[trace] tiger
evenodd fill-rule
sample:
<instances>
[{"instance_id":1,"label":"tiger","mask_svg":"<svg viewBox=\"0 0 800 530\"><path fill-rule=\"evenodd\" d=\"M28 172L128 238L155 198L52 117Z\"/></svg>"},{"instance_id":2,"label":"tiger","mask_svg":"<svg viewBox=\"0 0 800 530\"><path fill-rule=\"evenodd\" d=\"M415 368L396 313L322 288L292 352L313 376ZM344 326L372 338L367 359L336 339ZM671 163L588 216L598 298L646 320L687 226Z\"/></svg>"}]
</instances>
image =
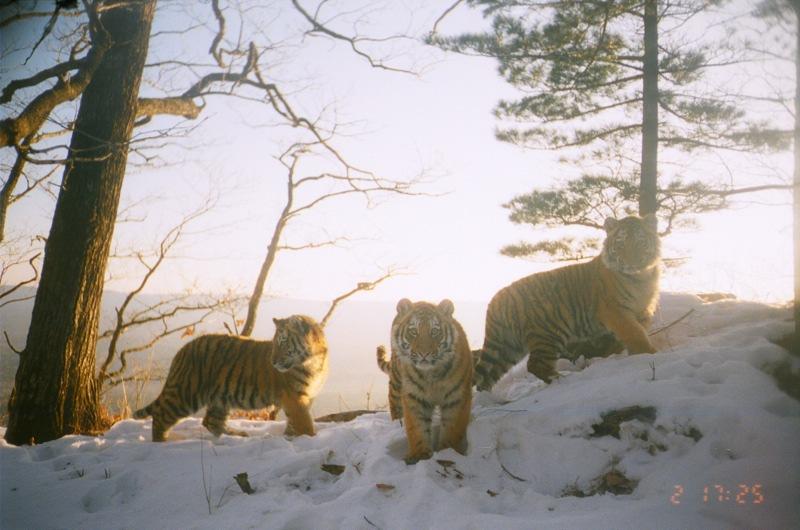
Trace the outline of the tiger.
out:
<instances>
[{"instance_id":1,"label":"tiger","mask_svg":"<svg viewBox=\"0 0 800 530\"><path fill-rule=\"evenodd\" d=\"M473 376L473 359L463 327L453 318L454 304L446 299L436 305L426 302L413 302L404 298L398 302L396 315L391 326L392 359L387 361L385 346L379 346L376 351L379 368L390 376L388 397L391 419L400 419L404 425L409 447L404 462L411 464L431 457L434 449L432 434L432 417L437 406L440 413L439 441L437 449L452 448L464 455L466 448L466 430L470 419L471 403L471 384Z\"/></svg>"},{"instance_id":2,"label":"tiger","mask_svg":"<svg viewBox=\"0 0 800 530\"><path fill-rule=\"evenodd\" d=\"M203 335L184 345L173 358L162 392L152 403L134 413L134 419L153 417L152 438L154 442L165 441L169 430L180 420L205 406L206 412L202 423L216 438L222 434L248 436L245 432L232 429L225 425L230 408L250 410L268 408L272 416L280 406L287 416L286 435L315 435L315 430L309 407L326 380L328 372L328 355L327 343L321 326L309 316L295 315L282 319L273 318L276 330L272 341L255 340L247 337L219 334Z\"/></svg>"},{"instance_id":3,"label":"tiger","mask_svg":"<svg viewBox=\"0 0 800 530\"><path fill-rule=\"evenodd\" d=\"M484 345L478 354L480 360L475 369L475 384L478 390L488 390L514 365L528 353L527 370L548 384L558 376L555 366L558 357L569 357L569 349L582 341L601 346L609 353L619 353L625 346L629 353L655 353L656 349L649 340L647 332L658 302L660 270L660 243L655 215L649 214L642 217L633 215L622 219L607 218L604 223L606 237L600 254L589 261L527 276L498 291L489 304L486 316Z\"/></svg>"}]
</instances>

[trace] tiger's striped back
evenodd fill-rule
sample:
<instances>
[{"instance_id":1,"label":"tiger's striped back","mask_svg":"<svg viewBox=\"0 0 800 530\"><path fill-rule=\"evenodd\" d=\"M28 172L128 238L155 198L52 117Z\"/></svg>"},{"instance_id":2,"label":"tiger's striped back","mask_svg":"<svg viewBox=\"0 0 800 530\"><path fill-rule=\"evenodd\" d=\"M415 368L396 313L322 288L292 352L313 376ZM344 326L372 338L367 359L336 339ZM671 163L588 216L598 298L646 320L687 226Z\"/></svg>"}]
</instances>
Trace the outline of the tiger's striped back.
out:
<instances>
[{"instance_id":1,"label":"tiger's striped back","mask_svg":"<svg viewBox=\"0 0 800 530\"><path fill-rule=\"evenodd\" d=\"M244 337L225 335L203 335L184 345L173 359L163 388L158 398L134 414L135 418L153 417L153 441L163 441L169 429L180 419L190 415L205 406L207 410L203 423L216 437L222 433L244 435L242 431L232 431L225 424L229 410L233 408L249 410L281 406L286 412L288 420L287 429L288 434L313 434L313 425L308 408L324 382L328 371L327 346L321 327L309 317L296 315L285 319L275 319L276 333L273 341L262 341Z\"/></svg>"},{"instance_id":2,"label":"tiger's striped back","mask_svg":"<svg viewBox=\"0 0 800 530\"><path fill-rule=\"evenodd\" d=\"M659 242L655 227L655 218L629 217L619 221L611 219L606 221L607 237L601 255L586 263L576 264L525 277L500 290L492 299L487 310L485 340L475 372L475 382L478 390L487 390L516 363L529 353L528 370L548 383L556 376L555 361L567 353L568 343L584 340L598 340L612 333L633 353L654 352L646 333L657 303L659 273Z\"/></svg>"}]
</instances>

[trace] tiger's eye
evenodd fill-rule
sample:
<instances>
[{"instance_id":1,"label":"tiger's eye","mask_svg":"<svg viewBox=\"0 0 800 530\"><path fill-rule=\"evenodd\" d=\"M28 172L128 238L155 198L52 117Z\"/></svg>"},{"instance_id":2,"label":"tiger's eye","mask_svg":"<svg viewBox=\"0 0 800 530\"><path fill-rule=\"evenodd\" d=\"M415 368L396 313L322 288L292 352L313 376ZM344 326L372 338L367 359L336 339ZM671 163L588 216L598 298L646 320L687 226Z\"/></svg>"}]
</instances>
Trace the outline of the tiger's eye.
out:
<instances>
[{"instance_id":1,"label":"tiger's eye","mask_svg":"<svg viewBox=\"0 0 800 530\"><path fill-rule=\"evenodd\" d=\"M431 336L433 337L437 337L440 333L440 332L439 328L432 328L431 331Z\"/></svg>"}]
</instances>

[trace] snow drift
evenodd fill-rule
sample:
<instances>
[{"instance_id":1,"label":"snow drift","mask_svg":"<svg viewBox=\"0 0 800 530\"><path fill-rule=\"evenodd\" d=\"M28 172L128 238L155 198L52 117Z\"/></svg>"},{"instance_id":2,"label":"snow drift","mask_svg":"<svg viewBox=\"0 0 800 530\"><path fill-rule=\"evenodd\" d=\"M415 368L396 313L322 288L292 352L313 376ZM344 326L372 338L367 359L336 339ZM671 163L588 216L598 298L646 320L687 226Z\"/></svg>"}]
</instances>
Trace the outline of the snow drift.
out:
<instances>
[{"instance_id":1,"label":"snow drift","mask_svg":"<svg viewBox=\"0 0 800 530\"><path fill-rule=\"evenodd\" d=\"M405 438L402 427L384 412L361 416L347 424L319 423L317 437L283 438L284 422L231 421L232 426L249 432L250 438L211 438L196 418L186 419L172 431L177 440L162 444L150 443L150 421L123 420L101 437L72 436L31 447L15 447L0 442L0 528L454 528L795 528L800 518L800 403L778 388L770 372L777 365L798 374L799 362L769 341L792 330L787 309L733 300L705 304L692 295L664 294L661 301L660 320L664 325L694 310L680 322L656 335L660 354L615 357L571 364L561 360L562 378L547 387L518 365L489 392L476 394L466 457L447 449L411 467L404 464ZM245 495L232 476L245 472L255 493Z\"/></svg>"}]
</instances>

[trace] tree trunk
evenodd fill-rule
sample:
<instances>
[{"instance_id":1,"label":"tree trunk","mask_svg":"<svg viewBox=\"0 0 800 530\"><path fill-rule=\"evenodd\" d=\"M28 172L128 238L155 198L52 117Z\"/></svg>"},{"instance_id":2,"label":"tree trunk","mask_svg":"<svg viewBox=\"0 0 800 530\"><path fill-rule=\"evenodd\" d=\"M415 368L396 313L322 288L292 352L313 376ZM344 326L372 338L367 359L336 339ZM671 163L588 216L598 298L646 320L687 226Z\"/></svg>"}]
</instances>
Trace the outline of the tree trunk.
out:
<instances>
[{"instance_id":1,"label":"tree trunk","mask_svg":"<svg viewBox=\"0 0 800 530\"><path fill-rule=\"evenodd\" d=\"M658 87L658 33L657 0L644 0L644 51L643 74L643 106L641 172L639 206L639 215L657 212L657 164L658 142L658 100L659 96Z\"/></svg>"},{"instance_id":2,"label":"tree trunk","mask_svg":"<svg viewBox=\"0 0 800 530\"><path fill-rule=\"evenodd\" d=\"M18 444L49 441L67 434L96 431L99 426L99 399L94 374L97 331L104 276L126 164L128 148L136 112L136 105L156 0L142 0L109 5L101 18L112 44L82 96L70 148L70 159L66 167L45 252L41 280L37 293L25 349L22 353L9 406L9 422L5 437L8 442Z\"/></svg>"},{"instance_id":3,"label":"tree trunk","mask_svg":"<svg viewBox=\"0 0 800 530\"><path fill-rule=\"evenodd\" d=\"M794 315L795 331L794 344L796 348L800 342L800 9L796 2L793 3L796 21L795 79L796 83L795 104L794 154L794 188L793 192L794 244Z\"/></svg>"},{"instance_id":4,"label":"tree trunk","mask_svg":"<svg viewBox=\"0 0 800 530\"><path fill-rule=\"evenodd\" d=\"M287 217L292 205L292 197L293 191L291 182L290 180L289 198L285 207L281 215L276 224L267 252L265 259L262 263L253 291L249 300L246 320L240 333L243 336L250 336L254 330L258 309L263 293L266 281L279 249L280 238L287 221Z\"/></svg>"},{"instance_id":5,"label":"tree trunk","mask_svg":"<svg viewBox=\"0 0 800 530\"><path fill-rule=\"evenodd\" d=\"M27 140L20 145L20 150L5 183L0 191L0 242L4 241L5 229L5 223L8 209L11 203L13 192L17 185L22 174L25 164L25 159L23 155L27 150Z\"/></svg>"}]
</instances>

